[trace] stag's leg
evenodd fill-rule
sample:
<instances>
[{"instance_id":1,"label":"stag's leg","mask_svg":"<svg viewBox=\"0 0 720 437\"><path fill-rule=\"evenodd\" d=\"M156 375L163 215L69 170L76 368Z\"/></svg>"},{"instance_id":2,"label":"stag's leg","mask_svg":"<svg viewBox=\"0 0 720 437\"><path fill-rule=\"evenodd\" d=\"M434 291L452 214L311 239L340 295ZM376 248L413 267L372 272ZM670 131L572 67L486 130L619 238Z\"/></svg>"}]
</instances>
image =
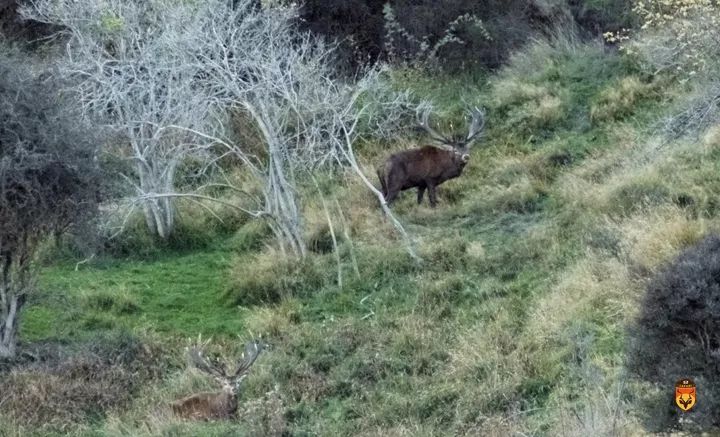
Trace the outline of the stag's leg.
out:
<instances>
[{"instance_id":1,"label":"stag's leg","mask_svg":"<svg viewBox=\"0 0 720 437\"><path fill-rule=\"evenodd\" d=\"M426 187L424 186L419 186L418 188L417 197L417 202L419 206L422 202L424 194Z\"/></svg>"},{"instance_id":2,"label":"stag's leg","mask_svg":"<svg viewBox=\"0 0 720 437\"><path fill-rule=\"evenodd\" d=\"M428 187L428 195L431 208L435 208L437 204L436 191L436 186L431 184L428 184L427 189Z\"/></svg>"},{"instance_id":3,"label":"stag's leg","mask_svg":"<svg viewBox=\"0 0 720 437\"><path fill-rule=\"evenodd\" d=\"M379 170L377 170L378 179L379 179L381 186L381 191L384 197L387 197L388 192L387 187L383 173Z\"/></svg>"},{"instance_id":4,"label":"stag's leg","mask_svg":"<svg viewBox=\"0 0 720 437\"><path fill-rule=\"evenodd\" d=\"M399 193L400 190L395 189L391 187L390 187L386 196L385 195L385 200L388 205L391 205L397 197Z\"/></svg>"}]
</instances>

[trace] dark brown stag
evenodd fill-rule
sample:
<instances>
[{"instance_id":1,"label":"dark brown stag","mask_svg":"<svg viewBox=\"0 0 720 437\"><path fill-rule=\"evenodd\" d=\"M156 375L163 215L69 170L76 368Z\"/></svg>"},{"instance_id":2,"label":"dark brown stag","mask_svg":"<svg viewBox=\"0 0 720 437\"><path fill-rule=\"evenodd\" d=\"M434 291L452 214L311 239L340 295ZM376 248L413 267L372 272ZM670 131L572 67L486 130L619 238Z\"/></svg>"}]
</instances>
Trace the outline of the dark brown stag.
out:
<instances>
[{"instance_id":1,"label":"dark brown stag","mask_svg":"<svg viewBox=\"0 0 720 437\"><path fill-rule=\"evenodd\" d=\"M238 405L237 399L241 384L249 372L251 367L261 352L269 346L265 343L257 339L246 344L242 359L233 373L227 373L224 365L217 362L211 362L203 354L202 347L194 347L189 350L188 355L191 364L200 370L213 376L222 386L224 390L217 392L211 392L197 393L172 403L172 409L175 415L188 419L203 420L232 418L236 413Z\"/></svg>"},{"instance_id":2,"label":"dark brown stag","mask_svg":"<svg viewBox=\"0 0 720 437\"><path fill-rule=\"evenodd\" d=\"M436 187L446 181L460 176L470 157L469 151L473 143L482 133L485 121L484 112L477 108L470 110L471 120L467 135L448 137L440 134L430 127L428 120L432 108L429 105L418 109L418 124L437 142L436 146L426 146L395 153L388 158L382 168L378 169L378 175L382 188L383 196L388 204L392 203L401 191L417 187L418 191L417 197L418 205L422 202L424 191L428 190L430 206L435 207L437 203Z\"/></svg>"}]
</instances>

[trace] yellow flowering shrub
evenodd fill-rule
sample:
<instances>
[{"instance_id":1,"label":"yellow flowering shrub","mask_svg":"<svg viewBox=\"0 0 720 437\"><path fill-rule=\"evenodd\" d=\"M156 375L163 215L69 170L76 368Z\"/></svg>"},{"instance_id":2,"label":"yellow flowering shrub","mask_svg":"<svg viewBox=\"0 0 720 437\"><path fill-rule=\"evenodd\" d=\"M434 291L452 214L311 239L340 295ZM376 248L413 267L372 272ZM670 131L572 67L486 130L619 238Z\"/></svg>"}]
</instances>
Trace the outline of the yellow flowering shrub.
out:
<instances>
[{"instance_id":1,"label":"yellow flowering shrub","mask_svg":"<svg viewBox=\"0 0 720 437\"><path fill-rule=\"evenodd\" d=\"M720 7L717 0L634 0L633 11L641 23L640 31L631 37L627 31L616 33L605 33L606 41L620 43L622 51L639 55L646 64L653 68L653 72L670 71L677 73L685 79L698 74L707 74L713 69L713 65L720 56Z\"/></svg>"}]
</instances>

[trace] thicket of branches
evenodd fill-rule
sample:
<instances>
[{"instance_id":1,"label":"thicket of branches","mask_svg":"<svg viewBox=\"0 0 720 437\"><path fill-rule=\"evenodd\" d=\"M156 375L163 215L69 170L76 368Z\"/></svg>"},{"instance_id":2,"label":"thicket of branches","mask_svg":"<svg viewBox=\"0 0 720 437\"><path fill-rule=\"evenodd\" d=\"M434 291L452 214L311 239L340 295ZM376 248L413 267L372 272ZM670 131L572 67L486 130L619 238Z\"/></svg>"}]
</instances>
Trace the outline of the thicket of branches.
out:
<instances>
[{"instance_id":1,"label":"thicket of branches","mask_svg":"<svg viewBox=\"0 0 720 437\"><path fill-rule=\"evenodd\" d=\"M631 32L607 32L606 37L609 41L621 43L621 49L628 54L636 57L649 74L656 75L661 74L675 78L692 86L694 92L690 93L680 103L680 110L664 120L663 131L670 139L686 135L697 136L703 133L711 126L720 122L720 81L718 81L720 48L720 7L717 2L709 0L633 0L632 11L640 26Z\"/></svg>"},{"instance_id":2,"label":"thicket of branches","mask_svg":"<svg viewBox=\"0 0 720 437\"><path fill-rule=\"evenodd\" d=\"M174 192L177 168L188 154L190 142L187 135L177 131L167 131L164 127L175 124L195 129L206 120L208 104L194 83L197 72L188 67L184 49L195 35L192 25L197 23L193 16L199 7L186 4L173 7L174 2L128 2L120 0L81 3L64 0L33 2L22 10L25 17L63 29L62 33L67 35L66 55L59 63L59 73L72 82L74 97L81 103L85 117L94 123L112 128L127 146L121 149L121 156L130 161L133 171L122 176L141 204L150 233L164 239L168 238L175 228L175 206L172 198L156 198L154 194Z\"/></svg>"},{"instance_id":3,"label":"thicket of branches","mask_svg":"<svg viewBox=\"0 0 720 437\"><path fill-rule=\"evenodd\" d=\"M18 321L27 297L35 288L35 257L39 244L50 235L61 233L73 228L78 229L92 216L100 196L100 173L96 164L97 137L80 120L78 113L58 90L62 87L47 75L40 76L28 65L29 57L12 56L4 51L0 56L0 357L12 357L15 353Z\"/></svg>"},{"instance_id":4,"label":"thicket of branches","mask_svg":"<svg viewBox=\"0 0 720 437\"><path fill-rule=\"evenodd\" d=\"M274 232L281 249L301 258L306 252L303 236L302 210L296 191L296 175L332 165L349 166L378 197L384 207L383 198L363 174L351 148L365 128L376 136L398 133L411 111L409 94L395 92L382 81L382 68L369 68L348 81L339 76L335 47L316 35L297 30L298 10L293 6L259 6L255 0L216 0L194 3L159 0L147 3L112 0L79 4L70 0L37 0L22 11L26 18L64 27L69 35L68 55L59 61L62 75L77 84L74 89L88 117L112 126L129 144L124 154L136 164L136 174L123 176L136 190L135 201L143 203L149 228L163 238L172 233L174 212L172 200L181 197L195 201L216 200L223 189L239 196L243 200L229 205L256 218L265 219ZM178 192L173 182L179 162L189 154L205 163L203 171L216 173L218 180L191 192ZM241 114L247 125L241 127L259 132L259 144L242 142L231 136L227 127L230 114ZM235 185L217 164L231 157L260 190Z\"/></svg>"}]
</instances>

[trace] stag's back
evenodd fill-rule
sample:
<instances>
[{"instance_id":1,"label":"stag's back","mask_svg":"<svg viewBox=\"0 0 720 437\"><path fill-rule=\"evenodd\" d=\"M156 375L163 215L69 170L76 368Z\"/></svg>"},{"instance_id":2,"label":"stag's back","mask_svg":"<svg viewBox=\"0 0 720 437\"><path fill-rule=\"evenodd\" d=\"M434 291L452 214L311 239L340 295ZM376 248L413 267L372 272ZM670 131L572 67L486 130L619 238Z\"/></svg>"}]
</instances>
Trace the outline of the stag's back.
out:
<instances>
[{"instance_id":1,"label":"stag's back","mask_svg":"<svg viewBox=\"0 0 720 437\"><path fill-rule=\"evenodd\" d=\"M443 150L430 146L424 146L424 147L402 151L394 154L388 159L384 168L384 173L388 179L401 179L400 185L404 186L417 184L430 179L438 179L447 173L459 173L465 164L454 159L453 152Z\"/></svg>"},{"instance_id":2,"label":"stag's back","mask_svg":"<svg viewBox=\"0 0 720 437\"><path fill-rule=\"evenodd\" d=\"M180 417L196 420L223 419L231 417L236 414L238 404L236 396L226 392L205 392L203 393L198 393L172 403L172 407L174 414Z\"/></svg>"}]
</instances>

